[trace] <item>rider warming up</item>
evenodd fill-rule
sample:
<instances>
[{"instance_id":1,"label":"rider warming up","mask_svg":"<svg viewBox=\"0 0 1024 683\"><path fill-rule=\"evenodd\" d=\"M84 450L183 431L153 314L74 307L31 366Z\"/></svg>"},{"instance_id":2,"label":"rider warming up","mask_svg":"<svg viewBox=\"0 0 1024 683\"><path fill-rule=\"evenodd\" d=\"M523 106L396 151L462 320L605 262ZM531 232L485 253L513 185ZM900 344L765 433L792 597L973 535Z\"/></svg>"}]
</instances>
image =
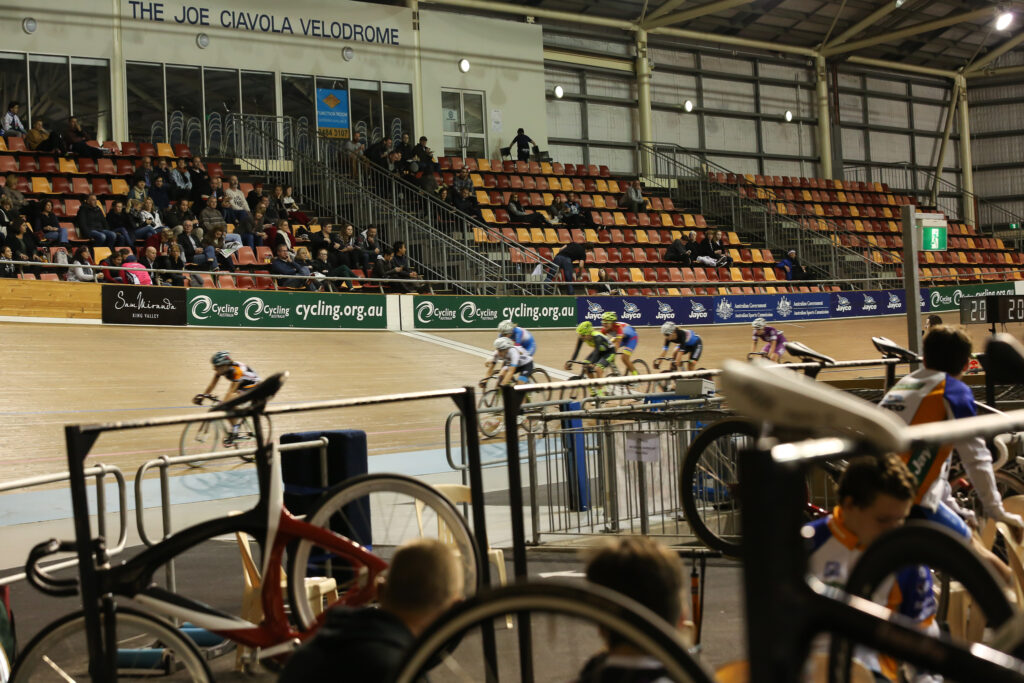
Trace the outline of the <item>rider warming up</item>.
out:
<instances>
[{"instance_id":1,"label":"rider warming up","mask_svg":"<svg viewBox=\"0 0 1024 683\"><path fill-rule=\"evenodd\" d=\"M617 321L617 315L610 311L604 313L601 318L602 322L602 333L613 339L616 352L621 353L624 366L628 375L635 375L639 374L635 368L632 359L632 354L638 343L638 333L631 325Z\"/></svg>"},{"instance_id":2,"label":"rider warming up","mask_svg":"<svg viewBox=\"0 0 1024 683\"><path fill-rule=\"evenodd\" d=\"M676 347L671 358L672 368L680 367L684 357L688 354L690 358L686 362L686 370L696 370L697 362L701 356L703 347L701 338L691 330L684 329L671 322L665 322L660 329L665 338L661 356L666 357L670 345L675 343ZM658 370L661 358L654 361L654 368Z\"/></svg>"},{"instance_id":3,"label":"rider warming up","mask_svg":"<svg viewBox=\"0 0 1024 683\"><path fill-rule=\"evenodd\" d=\"M214 370L214 376L204 392L195 396L192 401L197 405L201 405L204 397L211 395L220 378L223 377L227 379L229 384L226 394L222 400L227 401L239 392L250 388L261 381L259 375L246 365L232 360L228 351L217 351L211 359ZM239 428L242 420L233 417L230 421L232 426L231 431L224 440L224 446L231 446L238 438Z\"/></svg>"},{"instance_id":4,"label":"rider warming up","mask_svg":"<svg viewBox=\"0 0 1024 683\"><path fill-rule=\"evenodd\" d=\"M602 376L604 369L614 362L615 348L611 339L600 331L595 331L591 322L586 321L577 325L576 332L578 336L577 343L571 358L565 365L566 370L571 369L572 362L576 360L577 356L584 343L594 348L585 360L584 374L592 378Z\"/></svg>"},{"instance_id":5,"label":"rider warming up","mask_svg":"<svg viewBox=\"0 0 1024 683\"><path fill-rule=\"evenodd\" d=\"M786 339L782 331L777 328L768 325L765 319L760 317L752 321L753 333L753 337L752 352L757 352L758 342L765 342L760 352L766 355L772 361L778 363L786 349Z\"/></svg>"}]
</instances>

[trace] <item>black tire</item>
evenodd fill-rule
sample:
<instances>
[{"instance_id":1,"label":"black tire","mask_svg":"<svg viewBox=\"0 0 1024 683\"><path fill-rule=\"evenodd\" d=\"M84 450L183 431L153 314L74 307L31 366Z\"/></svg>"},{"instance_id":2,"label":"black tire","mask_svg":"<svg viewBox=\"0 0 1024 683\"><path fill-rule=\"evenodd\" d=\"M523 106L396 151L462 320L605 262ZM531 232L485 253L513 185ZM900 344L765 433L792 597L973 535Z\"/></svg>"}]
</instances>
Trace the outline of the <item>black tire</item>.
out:
<instances>
[{"instance_id":1,"label":"black tire","mask_svg":"<svg viewBox=\"0 0 1024 683\"><path fill-rule=\"evenodd\" d=\"M620 594L596 585L568 585L551 582L503 586L471 598L449 610L420 636L410 649L396 679L396 683L414 683L437 663L439 655L477 626L512 614L520 622L516 630L526 627L525 617L531 612L567 615L585 619L600 625L604 630L617 633L645 654L654 657L668 672L667 679L679 683L710 683L714 680L688 653L677 632L653 612ZM537 680L550 680L541 675ZM510 672L502 672L504 680Z\"/></svg>"},{"instance_id":2,"label":"black tire","mask_svg":"<svg viewBox=\"0 0 1024 683\"><path fill-rule=\"evenodd\" d=\"M535 384L546 384L552 381L549 374L542 368L536 367L528 374ZM532 392L535 396L534 401L550 401L552 396L552 389L547 389L542 391L540 390Z\"/></svg>"},{"instance_id":3,"label":"black tire","mask_svg":"<svg viewBox=\"0 0 1024 683\"><path fill-rule=\"evenodd\" d=\"M883 534L868 547L853 568L847 581L846 593L862 597L870 597L886 578L904 567L922 565L943 573L960 582L984 613L988 625L996 628L1012 617L1014 612L995 575L971 550L960 537L945 527L931 522L915 521ZM853 645L849 640L832 637L829 655L829 683L849 683L850 670Z\"/></svg>"},{"instance_id":4,"label":"black tire","mask_svg":"<svg viewBox=\"0 0 1024 683\"><path fill-rule=\"evenodd\" d=\"M68 680L90 681L88 669L89 658L85 643L85 613L79 610L51 623L33 639L20 655L11 678L12 683L62 683ZM208 682L214 679L203 657L194 643L171 624L150 614L128 607L119 607L116 611L118 641L130 647L153 650L157 660L173 671L161 676L159 680ZM119 670L118 681L151 680L158 670L150 670L136 676Z\"/></svg>"},{"instance_id":5,"label":"black tire","mask_svg":"<svg viewBox=\"0 0 1024 683\"><path fill-rule=\"evenodd\" d=\"M497 410L497 412L478 412L478 425L480 433L486 437L495 437L504 429L504 418L502 394L499 389L490 389L481 394L477 404L478 411L489 410Z\"/></svg>"},{"instance_id":6,"label":"black tire","mask_svg":"<svg viewBox=\"0 0 1024 683\"><path fill-rule=\"evenodd\" d=\"M185 456L216 451L221 447L224 435L224 424L222 420L205 422L194 422L186 424L179 439L179 456Z\"/></svg>"},{"instance_id":7,"label":"black tire","mask_svg":"<svg viewBox=\"0 0 1024 683\"><path fill-rule=\"evenodd\" d=\"M639 375L645 375L652 374L648 365L643 359L633 359L633 364L636 370ZM650 393L652 390L652 382L648 381L646 381L635 384L635 390L640 393Z\"/></svg>"},{"instance_id":8,"label":"black tire","mask_svg":"<svg viewBox=\"0 0 1024 683\"><path fill-rule=\"evenodd\" d=\"M708 547L731 557L739 557L741 547L739 498L735 495L739 481L737 457L741 449L750 446L760 433L759 425L745 418L725 418L708 426L696 436L684 456L680 476L680 494L684 513L696 537ZM704 518L710 510L714 515L714 520Z\"/></svg>"}]
</instances>

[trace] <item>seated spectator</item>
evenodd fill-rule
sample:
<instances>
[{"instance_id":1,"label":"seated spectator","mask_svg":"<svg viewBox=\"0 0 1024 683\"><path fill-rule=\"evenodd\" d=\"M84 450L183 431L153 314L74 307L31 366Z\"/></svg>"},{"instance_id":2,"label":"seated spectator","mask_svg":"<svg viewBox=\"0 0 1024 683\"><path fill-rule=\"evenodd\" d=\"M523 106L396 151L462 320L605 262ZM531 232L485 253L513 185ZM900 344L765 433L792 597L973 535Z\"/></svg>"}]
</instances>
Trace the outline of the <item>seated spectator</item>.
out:
<instances>
[{"instance_id":1,"label":"seated spectator","mask_svg":"<svg viewBox=\"0 0 1024 683\"><path fill-rule=\"evenodd\" d=\"M724 267L731 267L734 261L728 254L728 250L724 242L722 230L713 230L709 232L712 255L716 258L725 258Z\"/></svg>"},{"instance_id":2,"label":"seated spectator","mask_svg":"<svg viewBox=\"0 0 1024 683\"><path fill-rule=\"evenodd\" d=\"M153 247L156 251L157 256L164 255L168 252L171 245L175 244L175 237L172 229L165 226L159 230L159 231L147 238L145 247Z\"/></svg>"},{"instance_id":3,"label":"seated spectator","mask_svg":"<svg viewBox=\"0 0 1024 683\"><path fill-rule=\"evenodd\" d=\"M374 268L374 277L378 277L405 281L397 288L393 288L393 291L398 291L428 293L431 287L422 282L423 277L411 268L408 259L404 242L399 241L395 243L394 249L385 249Z\"/></svg>"},{"instance_id":4,"label":"seated spectator","mask_svg":"<svg viewBox=\"0 0 1024 683\"><path fill-rule=\"evenodd\" d=\"M27 261L44 262L38 253L38 244L35 239L30 223L26 220L18 220L9 231L4 244L10 247L15 261Z\"/></svg>"},{"instance_id":5,"label":"seated spectator","mask_svg":"<svg viewBox=\"0 0 1024 683\"><path fill-rule=\"evenodd\" d=\"M293 187L289 185L285 187L280 201L284 208L288 218L291 222L303 225L308 225L309 219L307 215L301 211L299 206L293 195Z\"/></svg>"},{"instance_id":6,"label":"seated spectator","mask_svg":"<svg viewBox=\"0 0 1024 683\"><path fill-rule=\"evenodd\" d=\"M346 223L336 237L336 249L338 265L344 265L349 268L362 268L364 265L364 258L356 237L354 225Z\"/></svg>"},{"instance_id":7,"label":"seated spectator","mask_svg":"<svg viewBox=\"0 0 1024 683\"><path fill-rule=\"evenodd\" d=\"M808 275L799 260L796 250L791 249L787 252L787 256L776 264L776 266L782 268L785 273L787 281L798 280L805 280L810 279Z\"/></svg>"},{"instance_id":8,"label":"seated spectator","mask_svg":"<svg viewBox=\"0 0 1024 683\"><path fill-rule=\"evenodd\" d=\"M680 238L673 240L665 252L663 259L665 261L679 263L682 267L687 267L691 266L693 257L692 248L689 237L684 233Z\"/></svg>"},{"instance_id":9,"label":"seated spectator","mask_svg":"<svg viewBox=\"0 0 1024 683\"><path fill-rule=\"evenodd\" d=\"M164 186L169 190L171 183L171 168L168 163L167 159L161 157L157 161L155 171L150 187L155 184L156 178L162 178L164 182Z\"/></svg>"},{"instance_id":10,"label":"seated spectator","mask_svg":"<svg viewBox=\"0 0 1024 683\"><path fill-rule=\"evenodd\" d=\"M234 242L240 245L237 236L226 234L223 228L216 227L206 231L203 243L203 260L197 262L212 270L221 270L230 272L235 269L230 256L238 247L229 247L229 243Z\"/></svg>"},{"instance_id":11,"label":"seated spectator","mask_svg":"<svg viewBox=\"0 0 1024 683\"><path fill-rule=\"evenodd\" d=\"M178 201L176 205L168 207L163 213L163 223L173 229L176 234L180 234L183 224L187 219L197 223L197 218L192 209L191 200L186 197L182 197Z\"/></svg>"},{"instance_id":12,"label":"seated spectator","mask_svg":"<svg viewBox=\"0 0 1024 683\"><path fill-rule=\"evenodd\" d=\"M274 216L275 221L288 218L288 214L283 202L284 194L283 186L279 185L275 185L268 199L267 216Z\"/></svg>"},{"instance_id":13,"label":"seated spectator","mask_svg":"<svg viewBox=\"0 0 1024 683\"><path fill-rule=\"evenodd\" d=\"M10 246L4 244L0 246L0 278L17 278L20 269L13 263L13 252Z\"/></svg>"},{"instance_id":14,"label":"seated spectator","mask_svg":"<svg viewBox=\"0 0 1024 683\"><path fill-rule=\"evenodd\" d=\"M395 141L391 151L399 153L403 161L408 161L413 155L414 146L411 142L410 134L406 132L403 132L399 140Z\"/></svg>"},{"instance_id":15,"label":"seated spectator","mask_svg":"<svg viewBox=\"0 0 1024 683\"><path fill-rule=\"evenodd\" d=\"M350 268L343 263L332 265L326 248L320 248L318 252L318 258L311 263L311 270L331 278L355 278L356 276ZM353 287L353 281L331 281L329 282L324 282L322 288L325 291L351 291Z\"/></svg>"},{"instance_id":16,"label":"seated spectator","mask_svg":"<svg viewBox=\"0 0 1024 683\"><path fill-rule=\"evenodd\" d=\"M19 215L13 210L11 200L7 195L0 197L0 235L5 238L16 221L20 219Z\"/></svg>"},{"instance_id":17,"label":"seated spectator","mask_svg":"<svg viewBox=\"0 0 1024 683\"><path fill-rule=\"evenodd\" d=\"M586 577L588 582L613 590L650 609L670 626L680 630L684 641L692 642L694 626L688 615L687 604L683 598L684 580L683 567L677 554L650 538L638 535L611 540L593 554L587 564ZM632 681L670 681L668 672L648 655L622 636L602 629L601 634L606 646L605 650L590 659L583 668L576 683L594 683Z\"/></svg>"},{"instance_id":18,"label":"seated spectator","mask_svg":"<svg viewBox=\"0 0 1024 683\"><path fill-rule=\"evenodd\" d=\"M182 232L177 235L177 241L181 249L182 256L187 263L199 263L196 256L204 254L201 235L199 234L195 219L185 219L182 224Z\"/></svg>"},{"instance_id":19,"label":"seated spectator","mask_svg":"<svg viewBox=\"0 0 1024 683\"><path fill-rule=\"evenodd\" d=\"M463 188L461 192L456 197L453 204L456 209L480 221L483 220L481 212L477 201L474 195L467 188Z\"/></svg>"},{"instance_id":20,"label":"seated spectator","mask_svg":"<svg viewBox=\"0 0 1024 683\"><path fill-rule=\"evenodd\" d=\"M548 222L541 213L529 211L524 208L515 194L511 194L509 199L507 210L513 223L524 223L536 227L547 226Z\"/></svg>"},{"instance_id":21,"label":"seated spectator","mask_svg":"<svg viewBox=\"0 0 1024 683\"><path fill-rule=\"evenodd\" d=\"M188 167L192 184L192 194L191 196L194 206L205 206L207 197L211 194L212 187L211 182L200 157L195 155L190 159Z\"/></svg>"},{"instance_id":22,"label":"seated spectator","mask_svg":"<svg viewBox=\"0 0 1024 683\"><path fill-rule=\"evenodd\" d=\"M42 207L36 218L34 229L38 236L42 237L47 246L68 246L68 234L66 228L61 227L58 217L53 213L53 202L50 200L46 200L42 203Z\"/></svg>"},{"instance_id":23,"label":"seated spectator","mask_svg":"<svg viewBox=\"0 0 1024 683\"><path fill-rule=\"evenodd\" d=\"M615 283L614 279L609 275L606 269L603 268L598 270L597 276L597 280L594 284L598 294L605 295L621 295L622 291Z\"/></svg>"},{"instance_id":24,"label":"seated spectator","mask_svg":"<svg viewBox=\"0 0 1024 683\"><path fill-rule=\"evenodd\" d=\"M89 194L85 203L80 206L77 216L78 231L82 238L90 239L95 246L105 246L111 248L118 246L127 246L131 244L131 239L128 234L123 228L115 231L109 226L106 216L95 195Z\"/></svg>"},{"instance_id":25,"label":"seated spectator","mask_svg":"<svg viewBox=\"0 0 1024 683\"><path fill-rule=\"evenodd\" d=\"M219 207L217 198L211 195L207 197L205 207L199 215L200 226L203 228L204 232L210 231L216 228L225 229L227 223L222 212Z\"/></svg>"},{"instance_id":26,"label":"seated spectator","mask_svg":"<svg viewBox=\"0 0 1024 683\"><path fill-rule=\"evenodd\" d=\"M471 177L470 179L469 169L464 166L455 177L452 183L453 192L457 195L461 195L463 189L467 189L471 192L474 192L474 187Z\"/></svg>"},{"instance_id":27,"label":"seated spectator","mask_svg":"<svg viewBox=\"0 0 1024 683\"><path fill-rule=\"evenodd\" d=\"M291 253L284 242L280 242L277 247L276 258L270 262L270 272L277 275L296 276L305 276L285 279L279 279L277 283L279 288L296 289L316 289L316 285L308 280L311 274L309 268L295 263Z\"/></svg>"},{"instance_id":28,"label":"seated spectator","mask_svg":"<svg viewBox=\"0 0 1024 683\"><path fill-rule=\"evenodd\" d=\"M428 140L427 136L421 136L417 145L413 148L412 159L418 162L420 169L429 172L433 172L438 170L438 165L434 158L434 154L427 144Z\"/></svg>"},{"instance_id":29,"label":"seated spectator","mask_svg":"<svg viewBox=\"0 0 1024 683\"><path fill-rule=\"evenodd\" d=\"M312 234L310 246L313 253L319 254L320 249L327 250L327 261L332 268L338 265L341 261L341 256L339 252L339 245L341 238L341 233L334 230L333 224L327 223L322 226L320 231ZM357 249L357 255L356 259L360 264L360 268L362 261L362 253Z\"/></svg>"},{"instance_id":30,"label":"seated spectator","mask_svg":"<svg viewBox=\"0 0 1024 683\"><path fill-rule=\"evenodd\" d=\"M267 229L274 224L266 218L263 208L258 205L252 215L254 242L257 246L262 246L268 238Z\"/></svg>"},{"instance_id":31,"label":"seated spectator","mask_svg":"<svg viewBox=\"0 0 1024 683\"><path fill-rule=\"evenodd\" d=\"M389 154L392 146L392 139L387 135L386 137L372 144L366 149L365 156L367 160L383 169L388 169Z\"/></svg>"},{"instance_id":32,"label":"seated spectator","mask_svg":"<svg viewBox=\"0 0 1024 683\"><path fill-rule=\"evenodd\" d=\"M272 248L276 254L277 247L283 244L292 252L297 244L296 236L292 233L288 220L280 219L276 225L266 230L267 237L266 244Z\"/></svg>"},{"instance_id":33,"label":"seated spectator","mask_svg":"<svg viewBox=\"0 0 1024 683\"><path fill-rule=\"evenodd\" d=\"M643 196L641 184L639 180L633 180L630 184L626 191L622 196L619 202L620 206L627 211L638 213L642 212L646 210L647 201Z\"/></svg>"},{"instance_id":34,"label":"seated spectator","mask_svg":"<svg viewBox=\"0 0 1024 683\"><path fill-rule=\"evenodd\" d=\"M176 163L176 168L170 172L171 186L171 195L172 199L179 200L183 198L190 198L193 189L192 178L185 159L178 159ZM173 224L177 226L181 222Z\"/></svg>"},{"instance_id":35,"label":"seated spectator","mask_svg":"<svg viewBox=\"0 0 1024 683\"><path fill-rule=\"evenodd\" d=\"M7 111L0 120L0 130L4 137L16 137L25 136L27 132L22 123L18 115L20 104L16 101L11 101L8 105Z\"/></svg>"},{"instance_id":36,"label":"seated spectator","mask_svg":"<svg viewBox=\"0 0 1024 683\"><path fill-rule=\"evenodd\" d=\"M86 267L93 264L92 258L89 248L85 246L80 246L75 248L71 262L71 266L67 276L67 281L86 282L92 282L96 281L96 275L92 268Z\"/></svg>"},{"instance_id":37,"label":"seated spectator","mask_svg":"<svg viewBox=\"0 0 1024 683\"><path fill-rule=\"evenodd\" d=\"M162 176L158 175L154 178L152 186L148 189L150 199L152 199L154 206L159 210L167 209L170 203L170 199L168 189Z\"/></svg>"},{"instance_id":38,"label":"seated spectator","mask_svg":"<svg viewBox=\"0 0 1024 683\"><path fill-rule=\"evenodd\" d=\"M715 231L707 230L703 240L697 243L695 250L696 262L708 267L726 267L731 261L730 257L725 253L720 241L716 243L713 239Z\"/></svg>"},{"instance_id":39,"label":"seated spectator","mask_svg":"<svg viewBox=\"0 0 1024 683\"><path fill-rule=\"evenodd\" d=\"M142 203L138 213L140 225L135 234L135 240L145 239L158 232L164 227L160 213L157 211L152 198L148 197Z\"/></svg>"},{"instance_id":40,"label":"seated spectator","mask_svg":"<svg viewBox=\"0 0 1024 683\"><path fill-rule=\"evenodd\" d=\"M245 195L241 190L237 176L233 175L229 177L229 184L224 190L224 195L229 201L229 205L231 209L241 215L248 217L252 214ZM230 221L237 224L237 221Z\"/></svg>"},{"instance_id":41,"label":"seated spectator","mask_svg":"<svg viewBox=\"0 0 1024 683\"><path fill-rule=\"evenodd\" d=\"M359 131L354 131L350 139L345 140L342 144L342 150L345 154L357 156L362 156L365 150L365 146Z\"/></svg>"},{"instance_id":42,"label":"seated spectator","mask_svg":"<svg viewBox=\"0 0 1024 683\"><path fill-rule=\"evenodd\" d=\"M89 140L94 139L94 136L81 125L76 117L73 116L68 119L68 128L64 138L68 146L70 151L81 156L85 156L97 159L103 156L105 152L102 148L94 147L88 144Z\"/></svg>"},{"instance_id":43,"label":"seated spectator","mask_svg":"<svg viewBox=\"0 0 1024 683\"><path fill-rule=\"evenodd\" d=\"M133 200L140 202L140 203L149 197L146 181L142 178L137 176L132 187L127 196L128 201Z\"/></svg>"},{"instance_id":44,"label":"seated spectator","mask_svg":"<svg viewBox=\"0 0 1024 683\"><path fill-rule=\"evenodd\" d=\"M23 193L18 188L18 177L12 173L7 176L5 184L3 188L3 196L9 198L15 215L24 215L27 211L27 206L28 202Z\"/></svg>"},{"instance_id":45,"label":"seated spectator","mask_svg":"<svg viewBox=\"0 0 1024 683\"><path fill-rule=\"evenodd\" d=\"M186 270L187 265L182 256L182 251L179 244L172 242L169 246L166 254L157 257L156 262L156 268L159 270ZM160 284L172 286L184 286L184 275L180 273L160 273L155 276L156 280L156 284Z\"/></svg>"},{"instance_id":46,"label":"seated spectator","mask_svg":"<svg viewBox=\"0 0 1024 683\"><path fill-rule=\"evenodd\" d=\"M144 189L147 190L151 187L157 174L152 164L152 160L150 156L144 156L132 177L132 185L137 185L140 180L144 183ZM140 201L144 198L139 197Z\"/></svg>"},{"instance_id":47,"label":"seated spectator","mask_svg":"<svg viewBox=\"0 0 1024 683\"><path fill-rule=\"evenodd\" d=\"M107 283L124 283L123 270L110 270L109 267L119 268L124 264L125 254L121 249L114 249L109 256L99 264L105 266L102 272L103 281Z\"/></svg>"},{"instance_id":48,"label":"seated spectator","mask_svg":"<svg viewBox=\"0 0 1024 683\"><path fill-rule=\"evenodd\" d=\"M120 198L114 200L109 211L106 216L107 225L116 235L123 235L127 244L133 243L136 238L136 232L140 227L140 218L138 209L132 213L125 210L125 202Z\"/></svg>"},{"instance_id":49,"label":"seated spectator","mask_svg":"<svg viewBox=\"0 0 1024 683\"><path fill-rule=\"evenodd\" d=\"M565 202L561 217L561 223L569 227L594 227L590 213L582 207L575 192L570 192Z\"/></svg>"},{"instance_id":50,"label":"seated spectator","mask_svg":"<svg viewBox=\"0 0 1024 683\"><path fill-rule=\"evenodd\" d=\"M414 639L463 597L463 576L456 556L448 545L433 539L417 539L401 545L392 557L386 580L378 588L379 607L334 607L328 611L324 624L313 637L292 654L279 678L278 683L299 683L335 679L339 662L345 662L345 680L365 682L383 682L393 680Z\"/></svg>"},{"instance_id":51,"label":"seated spectator","mask_svg":"<svg viewBox=\"0 0 1024 683\"><path fill-rule=\"evenodd\" d=\"M379 239L377 234L378 230L376 226L371 225L361 234L357 240L357 245L363 253L362 268L366 273L375 265L378 258L382 253L383 246Z\"/></svg>"},{"instance_id":52,"label":"seated spectator","mask_svg":"<svg viewBox=\"0 0 1024 683\"><path fill-rule=\"evenodd\" d=\"M45 129L43 120L37 118L25 137L26 144L29 149L42 152L49 151L53 151L63 154L66 150L62 136L58 133L52 133Z\"/></svg>"},{"instance_id":53,"label":"seated spectator","mask_svg":"<svg viewBox=\"0 0 1024 683\"><path fill-rule=\"evenodd\" d=\"M142 266L148 270L152 270L156 267L156 263L158 256L156 247L150 246L146 246L143 250L142 256L138 261ZM151 278L155 280L155 276L151 274Z\"/></svg>"},{"instance_id":54,"label":"seated spectator","mask_svg":"<svg viewBox=\"0 0 1024 683\"><path fill-rule=\"evenodd\" d=\"M253 187L246 196L246 202L251 213L254 212L256 207L264 196L263 189L263 182L256 182Z\"/></svg>"},{"instance_id":55,"label":"seated spectator","mask_svg":"<svg viewBox=\"0 0 1024 683\"><path fill-rule=\"evenodd\" d=\"M453 195L450 191L448 186L444 185L441 185L437 188L436 193L437 197L442 203L449 204L453 203Z\"/></svg>"}]
</instances>

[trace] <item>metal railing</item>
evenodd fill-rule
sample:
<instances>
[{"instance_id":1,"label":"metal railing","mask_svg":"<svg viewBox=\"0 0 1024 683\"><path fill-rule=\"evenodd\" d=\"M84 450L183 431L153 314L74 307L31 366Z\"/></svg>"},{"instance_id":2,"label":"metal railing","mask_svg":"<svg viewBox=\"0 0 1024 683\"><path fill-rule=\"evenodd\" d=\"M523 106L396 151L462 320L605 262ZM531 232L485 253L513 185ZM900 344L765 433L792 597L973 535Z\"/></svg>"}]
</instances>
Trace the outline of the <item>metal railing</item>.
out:
<instances>
[{"instance_id":1,"label":"metal railing","mask_svg":"<svg viewBox=\"0 0 1024 683\"><path fill-rule=\"evenodd\" d=\"M839 234L844 232L836 222L820 217L807 216L802 220L778 213L774 200L752 198L743 194L738 186L716 181L716 174L730 175L732 172L700 155L675 145L641 142L637 144L638 167L650 170L647 182L676 194L679 199L692 205L717 224L782 253L796 248L804 266L820 277L847 280L861 280L878 283L895 278L897 264L888 251L865 243L863 252L843 245Z\"/></svg>"},{"instance_id":2,"label":"metal railing","mask_svg":"<svg viewBox=\"0 0 1024 683\"><path fill-rule=\"evenodd\" d=\"M377 167L340 153L334 143L319 141L315 155L288 144L283 140L295 140L291 117L257 116L230 114L232 135L227 151L246 172L263 177L269 182L292 186L301 205L318 215L349 221L358 226L378 225L385 240L391 245L400 240L407 245L410 258L425 277L449 282L453 290L462 293L485 294L525 293L517 280L525 280L527 272L515 272L521 264L513 264L511 253L514 245L501 237L495 242L486 241L486 254L469 245L481 234L482 225L447 207L418 188ZM489 283L469 290L460 282L475 281Z\"/></svg>"}]
</instances>

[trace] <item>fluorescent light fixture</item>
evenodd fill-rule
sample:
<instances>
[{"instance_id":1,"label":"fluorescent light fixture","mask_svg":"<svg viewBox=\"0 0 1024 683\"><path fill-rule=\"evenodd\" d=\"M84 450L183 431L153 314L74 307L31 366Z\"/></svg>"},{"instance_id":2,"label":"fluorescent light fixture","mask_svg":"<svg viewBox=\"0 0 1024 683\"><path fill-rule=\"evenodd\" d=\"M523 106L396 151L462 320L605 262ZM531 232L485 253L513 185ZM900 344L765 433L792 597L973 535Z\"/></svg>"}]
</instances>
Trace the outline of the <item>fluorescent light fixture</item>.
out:
<instances>
[{"instance_id":1,"label":"fluorescent light fixture","mask_svg":"<svg viewBox=\"0 0 1024 683\"><path fill-rule=\"evenodd\" d=\"M898 8L902 6L905 2L905 0L895 0L895 7Z\"/></svg>"},{"instance_id":2,"label":"fluorescent light fixture","mask_svg":"<svg viewBox=\"0 0 1024 683\"><path fill-rule=\"evenodd\" d=\"M1000 14L997 19L996 26L996 30L1003 31L1010 27L1014 19L1013 13L1007 11Z\"/></svg>"},{"instance_id":3,"label":"fluorescent light fixture","mask_svg":"<svg viewBox=\"0 0 1024 683\"><path fill-rule=\"evenodd\" d=\"M554 97L558 99L563 98L564 94L564 90L562 86L556 85L553 90Z\"/></svg>"},{"instance_id":4,"label":"fluorescent light fixture","mask_svg":"<svg viewBox=\"0 0 1024 683\"><path fill-rule=\"evenodd\" d=\"M462 58L464 59L459 60L458 65L460 72L465 73L469 71L471 67L470 63L468 59Z\"/></svg>"},{"instance_id":5,"label":"fluorescent light fixture","mask_svg":"<svg viewBox=\"0 0 1024 683\"><path fill-rule=\"evenodd\" d=\"M793 114L791 110L787 110L784 115L785 119L787 122L791 122L793 118Z\"/></svg>"},{"instance_id":6,"label":"fluorescent light fixture","mask_svg":"<svg viewBox=\"0 0 1024 683\"><path fill-rule=\"evenodd\" d=\"M692 101L690 100L686 100L683 105L684 110L689 113L690 112L692 112L694 106Z\"/></svg>"}]
</instances>

